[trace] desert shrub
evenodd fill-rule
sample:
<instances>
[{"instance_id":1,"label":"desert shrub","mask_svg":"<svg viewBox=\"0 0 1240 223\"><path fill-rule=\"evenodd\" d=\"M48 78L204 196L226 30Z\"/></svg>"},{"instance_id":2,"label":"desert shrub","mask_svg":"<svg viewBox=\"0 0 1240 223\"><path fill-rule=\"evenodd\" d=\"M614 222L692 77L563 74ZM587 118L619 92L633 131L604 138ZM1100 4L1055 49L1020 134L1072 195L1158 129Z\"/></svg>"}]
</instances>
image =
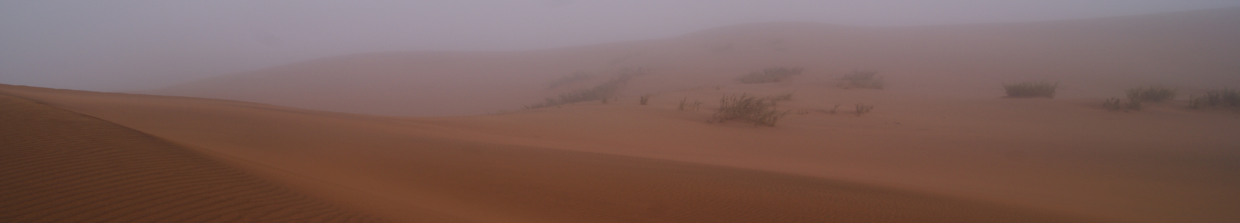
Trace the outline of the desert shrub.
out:
<instances>
[{"instance_id":1,"label":"desert shrub","mask_svg":"<svg viewBox=\"0 0 1240 223\"><path fill-rule=\"evenodd\" d=\"M639 103L640 101L640 105L647 105L648 101L652 95L642 95L644 96L640 96Z\"/></svg>"},{"instance_id":2,"label":"desert shrub","mask_svg":"<svg viewBox=\"0 0 1240 223\"><path fill-rule=\"evenodd\" d=\"M560 94L555 98L546 98L544 103L540 103L526 106L527 109L534 109L578 102L598 100L604 100L615 95L621 87L634 77L645 74L647 70L639 68L627 68L617 71L616 78L600 84L592 88L586 89L579 89Z\"/></svg>"},{"instance_id":3,"label":"desert shrub","mask_svg":"<svg viewBox=\"0 0 1240 223\"><path fill-rule=\"evenodd\" d=\"M695 101L691 103L687 101L687 97L686 97L680 102L679 106L679 110L683 110L681 111L688 110L697 111L703 103L699 101L695 100Z\"/></svg>"},{"instance_id":4,"label":"desert shrub","mask_svg":"<svg viewBox=\"0 0 1240 223\"><path fill-rule=\"evenodd\" d=\"M787 115L790 111L778 111L776 108L776 102L768 98L763 98L753 97L746 94L734 95L729 96L725 95L721 100L721 104L718 110L711 119L712 122L723 122L733 120L741 120L751 122L758 125L774 126L779 119Z\"/></svg>"},{"instance_id":5,"label":"desert shrub","mask_svg":"<svg viewBox=\"0 0 1240 223\"><path fill-rule=\"evenodd\" d=\"M1028 81L1014 84L1003 84L1007 94L1007 97L1019 98L1040 97L1053 98L1055 92L1058 87L1058 83L1051 83L1043 81L1037 82Z\"/></svg>"},{"instance_id":6,"label":"desert shrub","mask_svg":"<svg viewBox=\"0 0 1240 223\"><path fill-rule=\"evenodd\" d=\"M1176 94L1176 90L1170 88L1159 86L1149 86L1145 87L1141 87L1130 89L1126 92L1129 100L1147 102L1161 102L1173 98Z\"/></svg>"},{"instance_id":7,"label":"desert shrub","mask_svg":"<svg viewBox=\"0 0 1240 223\"><path fill-rule=\"evenodd\" d=\"M859 103L855 105L855 113L857 116L861 116L863 114L868 113L873 109L873 105L867 105L860 103Z\"/></svg>"},{"instance_id":8,"label":"desert shrub","mask_svg":"<svg viewBox=\"0 0 1240 223\"><path fill-rule=\"evenodd\" d=\"M1207 98L1209 98L1210 104L1212 106L1224 105L1225 106L1240 106L1240 90L1224 88L1225 89L1219 90L1208 91L1206 94Z\"/></svg>"},{"instance_id":9,"label":"desert shrub","mask_svg":"<svg viewBox=\"0 0 1240 223\"><path fill-rule=\"evenodd\" d=\"M1240 106L1240 90L1225 88L1221 90L1212 90L1208 91L1202 96L1198 97L1194 96L1190 96L1189 103L1190 107L1195 108L1199 108L1203 105L1208 105L1212 107L1225 106L1232 106L1230 107Z\"/></svg>"},{"instance_id":10,"label":"desert shrub","mask_svg":"<svg viewBox=\"0 0 1240 223\"><path fill-rule=\"evenodd\" d=\"M794 68L776 67L772 68L767 68L760 71L752 72L737 79L740 83L759 83L778 82L800 74L803 69L798 67Z\"/></svg>"},{"instance_id":11,"label":"desert shrub","mask_svg":"<svg viewBox=\"0 0 1240 223\"><path fill-rule=\"evenodd\" d=\"M547 83L549 89L556 88L560 86L577 82L588 80L593 78L593 75L587 72L583 71L578 71L568 76L562 77L558 79L551 81Z\"/></svg>"},{"instance_id":12,"label":"desert shrub","mask_svg":"<svg viewBox=\"0 0 1240 223\"><path fill-rule=\"evenodd\" d=\"M883 89L884 85L884 81L882 77L877 76L875 71L854 71L853 73L844 76L840 78L841 81L840 86L846 88L858 88L879 89Z\"/></svg>"},{"instance_id":13,"label":"desert shrub","mask_svg":"<svg viewBox=\"0 0 1240 223\"><path fill-rule=\"evenodd\" d=\"M831 110L827 111L827 113L832 114L836 114L838 109L838 108L842 105L838 104L834 106Z\"/></svg>"}]
</instances>

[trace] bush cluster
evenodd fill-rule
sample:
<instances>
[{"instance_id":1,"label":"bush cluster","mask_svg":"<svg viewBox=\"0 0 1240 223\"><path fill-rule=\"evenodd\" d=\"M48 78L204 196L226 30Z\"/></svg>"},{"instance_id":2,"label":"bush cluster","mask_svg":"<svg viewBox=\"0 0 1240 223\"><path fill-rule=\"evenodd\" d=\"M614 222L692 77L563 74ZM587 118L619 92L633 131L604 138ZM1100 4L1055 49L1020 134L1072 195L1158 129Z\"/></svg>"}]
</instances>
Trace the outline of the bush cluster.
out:
<instances>
[{"instance_id":1,"label":"bush cluster","mask_svg":"<svg viewBox=\"0 0 1240 223\"><path fill-rule=\"evenodd\" d=\"M544 103L540 103L526 106L526 109L533 109L560 105L585 101L604 100L615 95L621 87L634 77L642 75L649 71L639 68L635 69L627 68L618 71L616 78L600 84L592 88L586 89L577 89L570 92L560 94L554 98L546 98Z\"/></svg>"},{"instance_id":2,"label":"bush cluster","mask_svg":"<svg viewBox=\"0 0 1240 223\"><path fill-rule=\"evenodd\" d=\"M750 96L746 94L734 95L729 96L725 95L720 101L721 105L710 121L715 122L723 122L733 120L741 120L751 122L757 125L774 126L777 121L789 113L789 111L778 111L776 108L776 101L768 97L760 98Z\"/></svg>"},{"instance_id":3,"label":"bush cluster","mask_svg":"<svg viewBox=\"0 0 1240 223\"><path fill-rule=\"evenodd\" d=\"M1207 91L1204 95L1199 97L1190 95L1189 104L1190 108L1198 109L1202 106L1208 105L1212 107L1225 106L1229 106L1233 107L1240 106L1240 90L1225 88L1221 90L1213 90Z\"/></svg>"}]
</instances>

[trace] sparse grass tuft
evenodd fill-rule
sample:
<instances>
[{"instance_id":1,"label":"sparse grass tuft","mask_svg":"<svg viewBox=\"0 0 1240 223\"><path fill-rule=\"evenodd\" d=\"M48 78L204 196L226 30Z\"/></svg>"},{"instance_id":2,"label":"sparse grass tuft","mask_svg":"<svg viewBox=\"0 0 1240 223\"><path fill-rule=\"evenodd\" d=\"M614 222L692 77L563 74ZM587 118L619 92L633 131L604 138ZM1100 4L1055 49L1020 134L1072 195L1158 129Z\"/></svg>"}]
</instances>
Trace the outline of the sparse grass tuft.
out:
<instances>
[{"instance_id":1,"label":"sparse grass tuft","mask_svg":"<svg viewBox=\"0 0 1240 223\"><path fill-rule=\"evenodd\" d=\"M867 105L860 103L859 103L855 105L855 113L857 116L861 116L863 114L868 113L873 109L873 105Z\"/></svg>"},{"instance_id":2,"label":"sparse grass tuft","mask_svg":"<svg viewBox=\"0 0 1240 223\"><path fill-rule=\"evenodd\" d=\"M1006 89L1007 97L1018 98L1043 97L1049 98L1053 98L1056 90L1058 87L1058 83L1051 83L1043 81L1037 82L1028 81L1014 84L1005 84L1002 86Z\"/></svg>"},{"instance_id":3,"label":"sparse grass tuft","mask_svg":"<svg viewBox=\"0 0 1240 223\"><path fill-rule=\"evenodd\" d=\"M843 81L839 85L844 88L858 88L879 89L883 89L885 83L882 77L877 76L875 71L855 71L851 74L847 74L839 79Z\"/></svg>"},{"instance_id":4,"label":"sparse grass tuft","mask_svg":"<svg viewBox=\"0 0 1240 223\"><path fill-rule=\"evenodd\" d=\"M766 68L759 72L752 72L737 79L740 83L759 83L778 82L800 74L803 69L798 67L793 68L777 67L772 68Z\"/></svg>"},{"instance_id":5,"label":"sparse grass tuft","mask_svg":"<svg viewBox=\"0 0 1240 223\"><path fill-rule=\"evenodd\" d=\"M733 120L739 120L748 121L758 125L774 126L779 119L787 115L791 111L778 111L776 108L776 102L768 98L762 98L752 97L746 94L725 96L721 100L721 104L718 111L713 116L710 122L723 122Z\"/></svg>"},{"instance_id":6,"label":"sparse grass tuft","mask_svg":"<svg viewBox=\"0 0 1240 223\"><path fill-rule=\"evenodd\" d=\"M1150 102L1160 102L1174 98L1176 94L1176 90L1170 88L1159 86L1148 86L1146 87L1142 87L1130 89L1127 92L1128 99L1133 101Z\"/></svg>"}]
</instances>

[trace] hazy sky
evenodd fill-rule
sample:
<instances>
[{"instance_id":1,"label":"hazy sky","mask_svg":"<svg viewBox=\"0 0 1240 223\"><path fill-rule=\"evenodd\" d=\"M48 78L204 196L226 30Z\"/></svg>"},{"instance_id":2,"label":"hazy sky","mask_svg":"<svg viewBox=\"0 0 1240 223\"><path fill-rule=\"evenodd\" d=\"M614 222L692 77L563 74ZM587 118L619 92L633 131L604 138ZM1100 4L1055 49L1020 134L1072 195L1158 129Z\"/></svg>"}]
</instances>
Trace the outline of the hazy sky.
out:
<instances>
[{"instance_id":1,"label":"hazy sky","mask_svg":"<svg viewBox=\"0 0 1240 223\"><path fill-rule=\"evenodd\" d=\"M1179 11L1240 5L1240 0L1033 0L1023 1L969 0L849 0L838 1L784 0L500 0L314 1L213 0L209 1L122 0L32 1L0 1L0 83L62 88L111 91L143 89L297 61L349 53L402 50L519 50L677 36L688 32L730 24L775 21L812 21L847 25L890 26L1037 21Z\"/></svg>"}]
</instances>

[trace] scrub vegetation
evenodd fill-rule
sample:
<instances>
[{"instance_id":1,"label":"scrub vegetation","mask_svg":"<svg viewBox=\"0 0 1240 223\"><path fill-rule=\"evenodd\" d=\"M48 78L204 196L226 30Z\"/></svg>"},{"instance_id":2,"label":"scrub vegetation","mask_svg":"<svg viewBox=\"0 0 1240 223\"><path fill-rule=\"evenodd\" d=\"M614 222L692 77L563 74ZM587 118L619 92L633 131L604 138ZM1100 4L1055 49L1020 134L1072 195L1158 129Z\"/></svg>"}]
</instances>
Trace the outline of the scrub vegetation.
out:
<instances>
[{"instance_id":1,"label":"scrub vegetation","mask_svg":"<svg viewBox=\"0 0 1240 223\"><path fill-rule=\"evenodd\" d=\"M627 84L629 80L637 76L644 75L650 71L640 68L626 68L617 71L616 78L602 83L591 88L574 90L569 92L560 94L556 97L552 98L546 98L544 103L540 103L526 106L526 109L535 109L585 101L606 100L616 95L620 88Z\"/></svg>"},{"instance_id":2,"label":"scrub vegetation","mask_svg":"<svg viewBox=\"0 0 1240 223\"><path fill-rule=\"evenodd\" d=\"M709 122L718 122L720 123L728 121L739 120L753 123L757 126L774 126L779 119L787 115L791 111L778 111L776 107L776 101L769 97L764 97L760 98L750 96L747 94L739 95L726 95L721 99L719 108Z\"/></svg>"},{"instance_id":3,"label":"scrub vegetation","mask_svg":"<svg viewBox=\"0 0 1240 223\"><path fill-rule=\"evenodd\" d=\"M1213 90L1207 91L1204 95L1200 96L1190 95L1189 100L1189 108L1199 109L1204 106L1217 107L1235 107L1240 106L1240 90L1225 88L1221 90Z\"/></svg>"}]
</instances>

